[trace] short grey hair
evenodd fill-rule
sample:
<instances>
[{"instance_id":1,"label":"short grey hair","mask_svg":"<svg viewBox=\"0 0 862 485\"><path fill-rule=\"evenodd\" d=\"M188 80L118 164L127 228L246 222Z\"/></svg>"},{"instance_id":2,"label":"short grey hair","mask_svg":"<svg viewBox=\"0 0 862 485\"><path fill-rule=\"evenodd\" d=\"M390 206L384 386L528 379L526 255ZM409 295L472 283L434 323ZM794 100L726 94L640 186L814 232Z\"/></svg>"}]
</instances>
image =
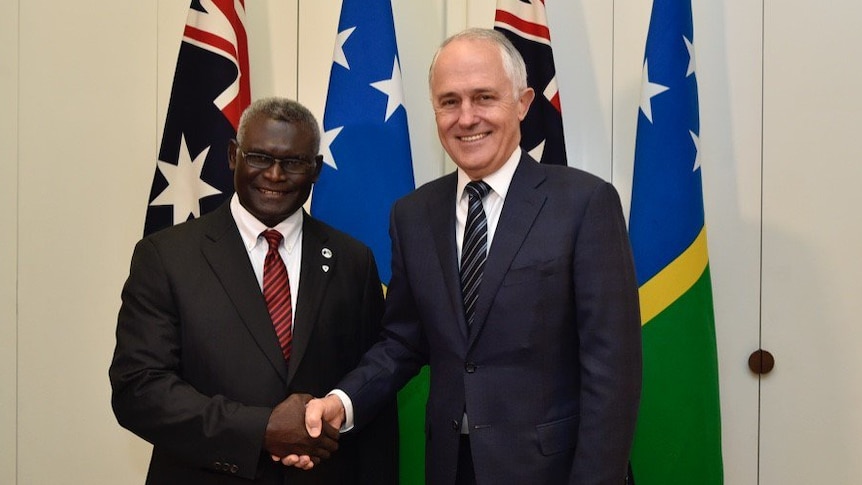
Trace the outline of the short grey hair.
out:
<instances>
[{"instance_id":1,"label":"short grey hair","mask_svg":"<svg viewBox=\"0 0 862 485\"><path fill-rule=\"evenodd\" d=\"M429 71L429 88L433 82L434 70L439 55L442 49L452 42L458 40L472 40L490 42L499 48L504 71L512 83L513 95L517 101L523 91L528 87L526 67L522 56L508 38L497 30L484 28L469 28L453 35L444 40L438 48L433 57Z\"/></svg>"},{"instance_id":2,"label":"short grey hair","mask_svg":"<svg viewBox=\"0 0 862 485\"><path fill-rule=\"evenodd\" d=\"M319 153L321 134L317 120L309 110L299 102L284 97L269 97L256 100L245 109L241 115L237 132L237 141L241 146L246 133L248 122L259 114L265 116L269 119L297 124L309 130L313 136L313 147L315 154Z\"/></svg>"}]
</instances>

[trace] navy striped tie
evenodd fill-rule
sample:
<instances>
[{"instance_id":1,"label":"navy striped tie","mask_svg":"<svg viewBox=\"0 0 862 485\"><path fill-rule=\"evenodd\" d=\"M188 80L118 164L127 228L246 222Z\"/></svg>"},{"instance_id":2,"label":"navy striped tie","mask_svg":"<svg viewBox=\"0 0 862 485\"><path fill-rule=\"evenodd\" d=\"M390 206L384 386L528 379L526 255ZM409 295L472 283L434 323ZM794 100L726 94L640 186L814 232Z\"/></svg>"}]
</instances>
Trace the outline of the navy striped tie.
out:
<instances>
[{"instance_id":1,"label":"navy striped tie","mask_svg":"<svg viewBox=\"0 0 862 485\"><path fill-rule=\"evenodd\" d=\"M292 307L290 287L287 271L284 263L278 252L278 247L283 237L281 233L275 230L266 230L262 234L269 244L269 248L265 258L263 276L263 294L286 362L290 358L292 338Z\"/></svg>"},{"instance_id":2,"label":"navy striped tie","mask_svg":"<svg viewBox=\"0 0 862 485\"><path fill-rule=\"evenodd\" d=\"M487 221L481 200L490 192L490 186L482 180L468 183L465 189L469 197L469 203L462 248L460 272L465 312L468 329L472 326L475 308L487 254Z\"/></svg>"}]
</instances>

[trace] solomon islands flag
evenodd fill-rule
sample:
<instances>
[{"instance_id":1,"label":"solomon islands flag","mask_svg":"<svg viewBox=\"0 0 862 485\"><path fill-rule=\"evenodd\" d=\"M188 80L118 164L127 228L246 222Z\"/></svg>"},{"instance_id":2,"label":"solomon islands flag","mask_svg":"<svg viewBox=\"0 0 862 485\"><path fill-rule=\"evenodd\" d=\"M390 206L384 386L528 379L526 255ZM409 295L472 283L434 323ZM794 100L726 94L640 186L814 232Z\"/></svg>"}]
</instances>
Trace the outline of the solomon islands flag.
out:
<instances>
[{"instance_id":1,"label":"solomon islands flag","mask_svg":"<svg viewBox=\"0 0 862 485\"><path fill-rule=\"evenodd\" d=\"M391 277L391 245L388 234L389 213L394 201L414 189L413 170L399 59L390 0L343 0L323 120L324 131L321 147L324 157L324 166L313 193L311 209L314 216L359 239L371 248L377 261L382 282L387 285ZM424 479L424 416L428 390L428 371L427 367L402 389L398 397L401 459L400 472L402 484L422 483Z\"/></svg>"},{"instance_id":2,"label":"solomon islands flag","mask_svg":"<svg viewBox=\"0 0 862 485\"><path fill-rule=\"evenodd\" d=\"M691 0L654 0L643 63L641 100L638 119L629 232L632 244L639 287L643 332L644 383L631 465L638 485L722 484L723 480L717 352L702 189L697 82L696 78Z\"/></svg>"}]
</instances>

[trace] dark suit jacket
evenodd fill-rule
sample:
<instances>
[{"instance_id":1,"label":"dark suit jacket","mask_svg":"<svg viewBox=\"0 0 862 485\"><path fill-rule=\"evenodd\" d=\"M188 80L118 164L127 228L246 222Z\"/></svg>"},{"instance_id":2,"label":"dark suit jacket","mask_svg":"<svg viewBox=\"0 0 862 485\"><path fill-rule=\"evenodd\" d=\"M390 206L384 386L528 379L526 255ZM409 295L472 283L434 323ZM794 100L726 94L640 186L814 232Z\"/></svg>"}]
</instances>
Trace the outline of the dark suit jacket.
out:
<instances>
[{"instance_id":1,"label":"dark suit jacket","mask_svg":"<svg viewBox=\"0 0 862 485\"><path fill-rule=\"evenodd\" d=\"M130 274L123 289L117 328L117 344L110 370L114 410L119 423L154 445L147 482L155 484L368 484L395 483L397 474L397 425L393 399L385 405L386 411L366 432L341 438L338 453L309 472L274 464L262 449L264 431L273 407L292 393L302 392L320 396L329 391L343 375L356 366L363 353L378 339L384 298L372 252L360 242L304 214L300 285L296 306L292 355L289 366L285 363L264 300L227 202L215 212L144 238L135 247ZM329 259L322 254L324 247L332 250Z\"/></svg>"},{"instance_id":2,"label":"dark suit jacket","mask_svg":"<svg viewBox=\"0 0 862 485\"><path fill-rule=\"evenodd\" d=\"M617 193L611 185L587 173L567 167L541 165L525 154L514 174L488 256L478 298L472 331L467 331L460 288L455 231L456 173L444 176L396 202L391 213L392 263L393 275L388 289L383 340L368 352L359 368L338 384L352 399L357 429L373 417L378 407L426 363L430 363L431 384L426 416L426 475L428 485L454 484L460 424L465 410L470 424L469 433L478 484L623 484L641 389L641 347L638 296L628 236Z\"/></svg>"}]
</instances>

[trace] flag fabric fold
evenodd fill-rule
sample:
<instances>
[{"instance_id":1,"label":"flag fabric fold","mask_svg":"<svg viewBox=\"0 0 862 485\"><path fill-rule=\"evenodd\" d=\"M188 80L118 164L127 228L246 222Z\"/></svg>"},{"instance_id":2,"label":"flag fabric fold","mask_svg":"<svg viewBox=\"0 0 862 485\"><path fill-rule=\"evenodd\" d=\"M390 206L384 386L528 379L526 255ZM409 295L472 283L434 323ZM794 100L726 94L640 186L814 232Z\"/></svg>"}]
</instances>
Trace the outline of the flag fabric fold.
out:
<instances>
[{"instance_id":1,"label":"flag fabric fold","mask_svg":"<svg viewBox=\"0 0 862 485\"><path fill-rule=\"evenodd\" d=\"M248 47L244 21L244 0L192 0L180 46L156 168L150 192L144 230L145 235L201 215L216 208L233 193L233 181L227 158L228 141L235 136L241 113L250 102Z\"/></svg>"},{"instance_id":2,"label":"flag fabric fold","mask_svg":"<svg viewBox=\"0 0 862 485\"><path fill-rule=\"evenodd\" d=\"M321 149L324 157L324 166L312 196L311 211L314 216L352 235L367 244L373 251L384 286L391 280L391 245L388 234L389 212L394 201L414 189L413 169L400 65L390 0L344 0L342 4L324 113ZM401 459L400 474L402 484L424 483L424 418L428 389L428 372L426 368L398 394Z\"/></svg>"},{"instance_id":3,"label":"flag fabric fold","mask_svg":"<svg viewBox=\"0 0 862 485\"><path fill-rule=\"evenodd\" d=\"M639 286L643 331L644 385L632 457L634 479L638 485L723 484L718 368L712 293L706 234L699 149L700 130L691 0L654 0L644 58L636 143L629 229Z\"/></svg>"},{"instance_id":4,"label":"flag fabric fold","mask_svg":"<svg viewBox=\"0 0 862 485\"><path fill-rule=\"evenodd\" d=\"M527 115L521 124L521 147L542 163L562 165L567 164L560 100L544 0L498 0L495 15L494 28L504 34L514 45L521 54L526 64L528 85L535 90L536 96Z\"/></svg>"}]
</instances>

